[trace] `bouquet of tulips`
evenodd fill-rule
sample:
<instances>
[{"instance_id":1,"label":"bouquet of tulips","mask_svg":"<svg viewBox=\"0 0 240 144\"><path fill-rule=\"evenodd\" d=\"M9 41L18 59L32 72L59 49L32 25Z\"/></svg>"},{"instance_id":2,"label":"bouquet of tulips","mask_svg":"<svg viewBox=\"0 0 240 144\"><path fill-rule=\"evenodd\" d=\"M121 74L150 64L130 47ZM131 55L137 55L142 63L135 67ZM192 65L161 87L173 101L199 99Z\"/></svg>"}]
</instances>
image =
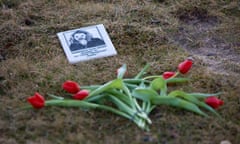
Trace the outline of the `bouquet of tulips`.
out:
<instances>
[{"instance_id":1,"label":"bouquet of tulips","mask_svg":"<svg viewBox=\"0 0 240 144\"><path fill-rule=\"evenodd\" d=\"M179 63L177 72L165 72L161 75L157 75L145 76L146 71L149 67L148 63L134 78L123 78L128 68L124 63L117 71L117 78L102 85L81 86L81 89L77 82L68 80L62 84L62 88L66 91L71 94L71 97L65 97L48 94L52 99L46 101L43 96L38 93L26 99L31 105L26 106L27 109L32 108L39 109L48 106L73 107L77 107L91 109L100 109L115 113L132 121L139 127L145 130L149 130L149 126L152 122L149 115L154 108L158 105L167 105L172 106L190 111L203 116L209 116L199 108L205 108L220 118L219 114L214 110L223 105L223 101L216 97L219 93L212 94L198 93L189 93L179 90L168 91L168 86L172 83L179 83L188 81L190 79L178 77L178 75L184 75L191 69L193 62L191 58Z\"/></svg>"}]
</instances>

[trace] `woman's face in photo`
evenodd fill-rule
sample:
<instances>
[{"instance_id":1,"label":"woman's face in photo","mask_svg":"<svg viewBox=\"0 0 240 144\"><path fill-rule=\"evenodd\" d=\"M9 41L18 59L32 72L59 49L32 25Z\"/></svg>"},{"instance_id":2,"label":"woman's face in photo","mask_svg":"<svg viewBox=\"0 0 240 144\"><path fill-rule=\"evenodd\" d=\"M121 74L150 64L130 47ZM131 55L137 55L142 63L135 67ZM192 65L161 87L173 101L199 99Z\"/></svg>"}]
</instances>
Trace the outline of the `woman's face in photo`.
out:
<instances>
[{"instance_id":1,"label":"woman's face in photo","mask_svg":"<svg viewBox=\"0 0 240 144\"><path fill-rule=\"evenodd\" d=\"M85 40L86 40L86 34L82 33L78 33L74 35L74 39L78 41Z\"/></svg>"},{"instance_id":2,"label":"woman's face in photo","mask_svg":"<svg viewBox=\"0 0 240 144\"><path fill-rule=\"evenodd\" d=\"M74 35L74 39L77 40L80 44L85 45L87 44L86 35L87 34L82 33L78 33Z\"/></svg>"}]
</instances>

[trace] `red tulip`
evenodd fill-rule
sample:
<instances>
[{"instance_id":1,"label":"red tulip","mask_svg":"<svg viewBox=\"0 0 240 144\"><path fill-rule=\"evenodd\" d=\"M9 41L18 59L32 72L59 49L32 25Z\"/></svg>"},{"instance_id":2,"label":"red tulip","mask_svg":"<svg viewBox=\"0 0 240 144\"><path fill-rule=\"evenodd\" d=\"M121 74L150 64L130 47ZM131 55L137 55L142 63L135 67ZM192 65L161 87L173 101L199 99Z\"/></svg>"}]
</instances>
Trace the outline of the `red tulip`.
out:
<instances>
[{"instance_id":1,"label":"red tulip","mask_svg":"<svg viewBox=\"0 0 240 144\"><path fill-rule=\"evenodd\" d=\"M222 105L224 104L224 102L216 97L214 96L210 96L212 97L209 97L205 99L205 103L212 107L212 108L216 109Z\"/></svg>"},{"instance_id":2,"label":"red tulip","mask_svg":"<svg viewBox=\"0 0 240 144\"><path fill-rule=\"evenodd\" d=\"M185 74L191 69L193 62L191 59L188 59L182 62L178 65L178 70L181 74Z\"/></svg>"},{"instance_id":3,"label":"red tulip","mask_svg":"<svg viewBox=\"0 0 240 144\"><path fill-rule=\"evenodd\" d=\"M80 90L79 92L74 95L73 94L73 99L82 100L88 96L89 95L89 91L87 90Z\"/></svg>"},{"instance_id":4,"label":"red tulip","mask_svg":"<svg viewBox=\"0 0 240 144\"><path fill-rule=\"evenodd\" d=\"M27 100L34 108L39 109L43 107L44 107L45 103L45 101L44 97L40 95L40 94L36 92L35 95L28 98L27 99Z\"/></svg>"},{"instance_id":5,"label":"red tulip","mask_svg":"<svg viewBox=\"0 0 240 144\"><path fill-rule=\"evenodd\" d=\"M66 81L62 84L62 88L66 91L72 94L76 94L78 91L79 93L80 87L77 82L72 81L68 80Z\"/></svg>"},{"instance_id":6,"label":"red tulip","mask_svg":"<svg viewBox=\"0 0 240 144\"><path fill-rule=\"evenodd\" d=\"M173 72L164 72L163 74L163 78L166 79L168 79L172 77L177 73Z\"/></svg>"}]
</instances>

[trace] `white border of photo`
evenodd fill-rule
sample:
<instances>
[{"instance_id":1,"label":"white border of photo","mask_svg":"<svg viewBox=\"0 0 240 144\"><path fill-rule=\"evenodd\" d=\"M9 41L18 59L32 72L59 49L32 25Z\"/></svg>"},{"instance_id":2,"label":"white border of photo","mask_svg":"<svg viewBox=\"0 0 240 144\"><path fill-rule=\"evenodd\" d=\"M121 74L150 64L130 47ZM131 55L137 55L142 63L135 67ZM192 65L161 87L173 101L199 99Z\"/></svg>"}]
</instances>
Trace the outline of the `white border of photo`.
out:
<instances>
[{"instance_id":1,"label":"white border of photo","mask_svg":"<svg viewBox=\"0 0 240 144\"><path fill-rule=\"evenodd\" d=\"M57 35L63 48L68 60L71 64L75 64L79 62L100 58L117 55L117 52L109 37L109 36L103 24L100 24L96 25L85 27L80 28L66 31L57 33ZM93 42L89 45L84 47L80 46L77 48L75 48L79 45L75 44L74 50L71 45L73 42L74 44L73 39L74 39L76 44L78 42L73 37L75 33L80 31L83 31L88 33L91 37L87 43ZM98 40L99 41L101 42L99 44Z\"/></svg>"}]
</instances>

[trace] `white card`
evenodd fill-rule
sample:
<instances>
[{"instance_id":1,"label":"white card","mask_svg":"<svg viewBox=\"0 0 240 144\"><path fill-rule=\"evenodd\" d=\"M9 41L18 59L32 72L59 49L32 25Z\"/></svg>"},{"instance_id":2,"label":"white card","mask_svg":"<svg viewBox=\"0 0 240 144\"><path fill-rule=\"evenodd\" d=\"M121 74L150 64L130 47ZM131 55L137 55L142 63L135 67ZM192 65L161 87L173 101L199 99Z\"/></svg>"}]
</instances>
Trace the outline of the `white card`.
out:
<instances>
[{"instance_id":1,"label":"white card","mask_svg":"<svg viewBox=\"0 0 240 144\"><path fill-rule=\"evenodd\" d=\"M74 64L83 61L85 61L93 59L106 57L116 55L117 53L110 39L108 34L105 29L103 24L98 24L100 25L95 25L67 31L57 33L57 35L63 48L68 60L71 64Z\"/></svg>"}]
</instances>

